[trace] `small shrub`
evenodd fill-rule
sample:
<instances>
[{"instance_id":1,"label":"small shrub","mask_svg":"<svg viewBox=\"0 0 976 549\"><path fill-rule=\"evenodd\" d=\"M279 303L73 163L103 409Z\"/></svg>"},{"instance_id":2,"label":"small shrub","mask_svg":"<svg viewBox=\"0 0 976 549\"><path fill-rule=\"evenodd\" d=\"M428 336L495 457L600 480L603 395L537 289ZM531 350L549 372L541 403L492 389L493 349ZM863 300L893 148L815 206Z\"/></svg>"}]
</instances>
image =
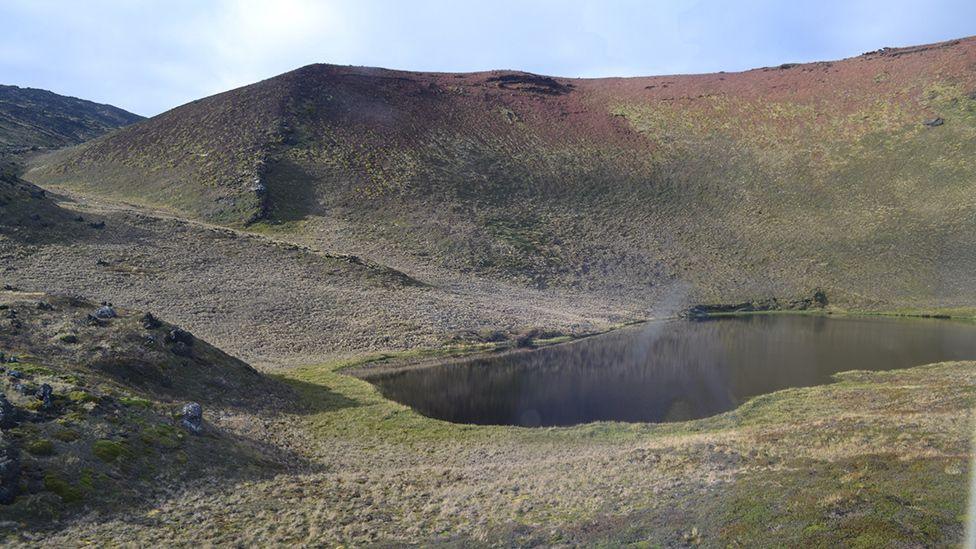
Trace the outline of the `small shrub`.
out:
<instances>
[{"instance_id":1,"label":"small shrub","mask_svg":"<svg viewBox=\"0 0 976 549\"><path fill-rule=\"evenodd\" d=\"M26 445L26 450L33 455L44 456L52 455L54 452L54 448L53 443L49 440L41 439L32 441Z\"/></svg>"},{"instance_id":2,"label":"small shrub","mask_svg":"<svg viewBox=\"0 0 976 549\"><path fill-rule=\"evenodd\" d=\"M166 449L176 449L181 445L183 437L183 433L173 426L161 424L151 426L146 428L139 434L142 441L149 445L160 447Z\"/></svg>"},{"instance_id":3,"label":"small shrub","mask_svg":"<svg viewBox=\"0 0 976 549\"><path fill-rule=\"evenodd\" d=\"M65 502L74 502L83 499L83 494L80 489L63 479L52 473L50 473L44 476L44 485L45 489L56 494Z\"/></svg>"},{"instance_id":4,"label":"small shrub","mask_svg":"<svg viewBox=\"0 0 976 549\"><path fill-rule=\"evenodd\" d=\"M126 449L122 444L109 440L104 439L96 441L93 445L92 450L94 455L106 463L111 463L115 461L122 455L127 453Z\"/></svg>"},{"instance_id":5,"label":"small shrub","mask_svg":"<svg viewBox=\"0 0 976 549\"><path fill-rule=\"evenodd\" d=\"M58 439L59 441L66 442L71 442L76 440L80 438L80 434L76 431L71 429L64 429L54 434L54 438Z\"/></svg>"}]
</instances>

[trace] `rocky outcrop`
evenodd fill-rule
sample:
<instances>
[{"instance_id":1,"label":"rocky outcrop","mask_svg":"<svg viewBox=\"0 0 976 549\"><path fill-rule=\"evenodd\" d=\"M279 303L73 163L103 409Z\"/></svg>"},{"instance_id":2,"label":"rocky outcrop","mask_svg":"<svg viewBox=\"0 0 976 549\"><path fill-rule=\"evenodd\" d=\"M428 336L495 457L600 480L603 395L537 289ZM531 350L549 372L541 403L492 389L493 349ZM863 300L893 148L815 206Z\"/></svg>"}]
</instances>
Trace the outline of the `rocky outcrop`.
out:
<instances>
[{"instance_id":1,"label":"rocky outcrop","mask_svg":"<svg viewBox=\"0 0 976 549\"><path fill-rule=\"evenodd\" d=\"M716 314L727 314L772 311L800 311L812 309L822 309L828 305L828 299L826 293L820 289L816 289L810 297L782 301L774 297L753 301L731 304L701 304L693 306L680 315L693 320L703 319Z\"/></svg>"}]
</instances>

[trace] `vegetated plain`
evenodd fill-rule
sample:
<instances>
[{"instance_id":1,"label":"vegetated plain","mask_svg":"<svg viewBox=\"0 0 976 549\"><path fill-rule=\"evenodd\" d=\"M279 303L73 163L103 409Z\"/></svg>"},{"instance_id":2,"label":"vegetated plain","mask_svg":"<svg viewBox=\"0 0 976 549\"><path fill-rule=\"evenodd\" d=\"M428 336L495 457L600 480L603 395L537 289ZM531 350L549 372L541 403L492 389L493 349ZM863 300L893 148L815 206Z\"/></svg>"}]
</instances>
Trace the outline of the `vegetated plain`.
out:
<instances>
[{"instance_id":1,"label":"vegetated plain","mask_svg":"<svg viewBox=\"0 0 976 549\"><path fill-rule=\"evenodd\" d=\"M53 387L52 407L36 411L38 398L12 401L25 414L3 441L22 455L19 499L0 509L8 542L174 543L561 544L943 545L960 540L967 482L974 363L947 363L885 373L846 372L832 385L776 392L716 417L668 425L601 423L555 429L467 426L434 421L380 397L368 383L339 372L343 366L368 367L372 359L403 362L587 334L701 304L753 303L767 310L813 303L830 311L972 311L976 167L976 38L925 46L881 50L850 59L707 75L589 80L553 78L505 71L454 75L315 65L186 105L67 149L18 159L3 176L0 251L7 309L1 340L5 352L30 358L29 382ZM153 314L189 329L201 343L178 361L165 341L145 351L146 330L133 311L88 327L85 318L95 307L23 291L80 294ZM203 402L208 439L185 433L170 416L188 399ZM76 331L77 344L36 327L31 338L14 337L35 314ZM254 364L247 387L235 387L241 365L202 340ZM136 373L164 371L170 387L141 384ZM97 405L82 406L69 398L77 390L96 395ZM154 470L132 493L117 487ZM182 383L195 378L207 388L202 394ZM63 429L79 435L71 442L57 438Z\"/></svg>"}]
</instances>

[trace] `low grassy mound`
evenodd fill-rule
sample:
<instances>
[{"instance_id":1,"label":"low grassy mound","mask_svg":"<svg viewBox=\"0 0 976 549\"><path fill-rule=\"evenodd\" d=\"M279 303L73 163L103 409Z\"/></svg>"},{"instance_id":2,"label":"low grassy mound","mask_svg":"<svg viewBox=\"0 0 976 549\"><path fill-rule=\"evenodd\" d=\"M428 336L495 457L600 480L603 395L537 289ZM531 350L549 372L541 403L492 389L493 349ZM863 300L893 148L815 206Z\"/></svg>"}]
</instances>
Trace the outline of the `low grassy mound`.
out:
<instances>
[{"instance_id":1,"label":"low grassy mound","mask_svg":"<svg viewBox=\"0 0 976 549\"><path fill-rule=\"evenodd\" d=\"M214 423L221 415L239 413L257 414L285 406L291 390L185 331L145 314L92 303L75 298L6 290L0 293L0 479L0 517L41 528L51 520L70 516L84 508L108 512L146 503L156 493L215 475L230 479L274 470L275 457L247 439Z\"/></svg>"}]
</instances>

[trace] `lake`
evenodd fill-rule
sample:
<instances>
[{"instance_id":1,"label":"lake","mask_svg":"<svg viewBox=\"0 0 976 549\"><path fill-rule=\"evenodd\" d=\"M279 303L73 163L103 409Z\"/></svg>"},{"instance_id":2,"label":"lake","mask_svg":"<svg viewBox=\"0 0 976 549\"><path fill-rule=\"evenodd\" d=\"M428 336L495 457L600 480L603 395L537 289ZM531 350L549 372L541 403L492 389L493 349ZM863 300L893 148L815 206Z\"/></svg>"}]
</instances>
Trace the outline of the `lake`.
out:
<instances>
[{"instance_id":1,"label":"lake","mask_svg":"<svg viewBox=\"0 0 976 549\"><path fill-rule=\"evenodd\" d=\"M423 415L458 423L539 426L570 425L602 420L637 422L665 422L701 418L730 410L752 397L782 389L830 383L834 373L851 370L889 370L948 360L976 359L976 326L945 320L844 317L776 314L724 317L695 322L682 320L655 322L566 344L366 377L389 399L408 405Z\"/></svg>"}]
</instances>

